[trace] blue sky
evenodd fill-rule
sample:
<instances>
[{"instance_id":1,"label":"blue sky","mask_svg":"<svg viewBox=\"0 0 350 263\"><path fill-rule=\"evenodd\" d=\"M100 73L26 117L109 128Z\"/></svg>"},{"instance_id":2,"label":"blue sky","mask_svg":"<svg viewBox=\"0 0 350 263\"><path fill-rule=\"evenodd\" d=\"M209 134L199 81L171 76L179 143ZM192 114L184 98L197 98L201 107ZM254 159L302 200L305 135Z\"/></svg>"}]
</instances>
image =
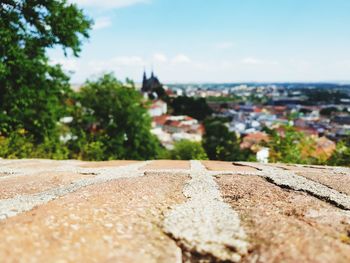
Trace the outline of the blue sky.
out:
<instances>
[{"instance_id":1,"label":"blue sky","mask_svg":"<svg viewBox=\"0 0 350 263\"><path fill-rule=\"evenodd\" d=\"M152 66L162 82L227 82L252 81L350 81L350 0L345 0L69 0L85 10L86 14L96 21L89 40L84 43L83 50L79 58L66 57L58 50L49 51L53 63L61 63L67 71L72 71L72 83L81 83L87 78L92 78L100 75L104 72L114 72L117 77L123 81L127 76L137 82L141 80L143 68L150 72Z\"/></svg>"}]
</instances>

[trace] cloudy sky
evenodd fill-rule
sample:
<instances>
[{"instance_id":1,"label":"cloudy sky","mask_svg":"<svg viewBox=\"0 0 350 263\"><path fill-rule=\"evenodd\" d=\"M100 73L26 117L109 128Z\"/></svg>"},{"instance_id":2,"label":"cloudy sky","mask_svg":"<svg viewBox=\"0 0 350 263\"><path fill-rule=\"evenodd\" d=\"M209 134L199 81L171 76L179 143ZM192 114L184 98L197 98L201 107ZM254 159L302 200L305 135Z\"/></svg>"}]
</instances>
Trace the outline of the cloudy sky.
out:
<instances>
[{"instance_id":1,"label":"cloudy sky","mask_svg":"<svg viewBox=\"0 0 350 263\"><path fill-rule=\"evenodd\" d=\"M350 81L350 0L345 0L69 0L78 4L95 22L90 39L85 43L80 58L65 57L58 49L49 52L52 62L61 64L71 74L73 83L80 83L100 75L104 72L114 72L119 79L124 80L127 76L139 83L144 67L149 72L152 66L162 82L225 82L248 81Z\"/></svg>"}]
</instances>

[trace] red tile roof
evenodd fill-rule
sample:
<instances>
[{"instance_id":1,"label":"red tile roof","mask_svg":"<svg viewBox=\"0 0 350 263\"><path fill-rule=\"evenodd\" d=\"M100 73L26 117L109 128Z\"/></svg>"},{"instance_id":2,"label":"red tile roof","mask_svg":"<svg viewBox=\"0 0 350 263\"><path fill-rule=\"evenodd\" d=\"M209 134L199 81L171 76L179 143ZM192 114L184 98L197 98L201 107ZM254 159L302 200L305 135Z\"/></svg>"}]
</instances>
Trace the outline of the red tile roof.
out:
<instances>
[{"instance_id":1,"label":"red tile roof","mask_svg":"<svg viewBox=\"0 0 350 263\"><path fill-rule=\"evenodd\" d=\"M156 123L158 125L163 126L167 120L169 116L170 115L163 115L159 116L153 117L153 119L152 119L154 123Z\"/></svg>"},{"instance_id":2,"label":"red tile roof","mask_svg":"<svg viewBox=\"0 0 350 263\"><path fill-rule=\"evenodd\" d=\"M254 147L263 142L267 142L269 141L269 137L266 133L260 132L255 132L257 133L252 133L245 136L240 146L241 149L250 149L253 147Z\"/></svg>"}]
</instances>

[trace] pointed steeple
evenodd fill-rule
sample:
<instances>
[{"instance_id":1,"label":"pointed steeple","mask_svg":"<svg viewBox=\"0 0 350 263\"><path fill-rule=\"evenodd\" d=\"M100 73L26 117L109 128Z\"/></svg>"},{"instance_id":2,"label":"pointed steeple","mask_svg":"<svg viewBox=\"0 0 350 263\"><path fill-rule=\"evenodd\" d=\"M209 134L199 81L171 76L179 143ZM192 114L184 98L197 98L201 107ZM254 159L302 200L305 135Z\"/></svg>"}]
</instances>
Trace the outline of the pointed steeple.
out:
<instances>
[{"instance_id":1,"label":"pointed steeple","mask_svg":"<svg viewBox=\"0 0 350 263\"><path fill-rule=\"evenodd\" d=\"M154 72L154 68L152 64L152 66L151 79L153 79L155 77Z\"/></svg>"},{"instance_id":2,"label":"pointed steeple","mask_svg":"<svg viewBox=\"0 0 350 263\"><path fill-rule=\"evenodd\" d=\"M143 78L143 82L144 84L147 80L147 77L145 69L144 70Z\"/></svg>"},{"instance_id":3,"label":"pointed steeple","mask_svg":"<svg viewBox=\"0 0 350 263\"><path fill-rule=\"evenodd\" d=\"M147 78L146 71L144 68L143 78L142 85L142 89L141 87L142 92L145 92L147 89Z\"/></svg>"}]
</instances>

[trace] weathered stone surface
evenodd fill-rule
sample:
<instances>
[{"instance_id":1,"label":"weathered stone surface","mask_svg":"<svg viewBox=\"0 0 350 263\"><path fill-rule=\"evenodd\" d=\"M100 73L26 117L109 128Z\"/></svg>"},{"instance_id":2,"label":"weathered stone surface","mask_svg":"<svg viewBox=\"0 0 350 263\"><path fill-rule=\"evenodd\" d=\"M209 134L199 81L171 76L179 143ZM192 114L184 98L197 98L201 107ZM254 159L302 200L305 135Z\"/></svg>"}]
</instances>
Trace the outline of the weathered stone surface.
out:
<instances>
[{"instance_id":1,"label":"weathered stone surface","mask_svg":"<svg viewBox=\"0 0 350 263\"><path fill-rule=\"evenodd\" d=\"M350 262L350 172L349 168L274 164L238 163L203 161L151 161L147 162L125 161L93 162L38 160L0 160L0 262L215 262Z\"/></svg>"},{"instance_id":2,"label":"weathered stone surface","mask_svg":"<svg viewBox=\"0 0 350 263\"><path fill-rule=\"evenodd\" d=\"M65 172L42 172L32 175L25 175L17 176L13 175L0 178L0 199L6 199L25 194L31 194L38 193L62 186L67 185L77 180L97 176L93 174L84 174Z\"/></svg>"},{"instance_id":3,"label":"weathered stone surface","mask_svg":"<svg viewBox=\"0 0 350 263\"><path fill-rule=\"evenodd\" d=\"M243 227L246 232L251 246L249 255L242 261L247 262L350 262L350 244L347 237L350 229L350 212L341 210L305 193L286 190L271 184L262 178L254 176L227 175L217 178L225 201L231 205L240 215Z\"/></svg>"},{"instance_id":4,"label":"weathered stone surface","mask_svg":"<svg viewBox=\"0 0 350 263\"><path fill-rule=\"evenodd\" d=\"M169 169L180 169L178 170L185 169L190 169L190 162L188 161L175 161L159 160L155 160L157 161L152 161L150 164L145 167L145 169L151 169L149 170L156 169L160 169L164 170Z\"/></svg>"},{"instance_id":5,"label":"weathered stone surface","mask_svg":"<svg viewBox=\"0 0 350 263\"><path fill-rule=\"evenodd\" d=\"M192 161L191 173L191 179L185 186L183 193L189 200L187 203L176 206L165 217L164 227L165 231L178 241L187 253L186 258L189 260L201 259L206 260L215 260L239 262L243 256L247 255L248 249L247 237L243 229L240 225L240 220L238 214L225 203L222 200L218 187L212 178L198 161Z\"/></svg>"},{"instance_id":6,"label":"weathered stone surface","mask_svg":"<svg viewBox=\"0 0 350 263\"><path fill-rule=\"evenodd\" d=\"M332 203L341 208L348 210L350 210L350 196L346 194L340 192L334 189L316 181L310 180L293 172L294 171L273 167L275 166L271 166L256 164L249 164L249 165L259 169L260 171L256 174L281 187L292 189L298 191L303 191L308 193L321 199Z\"/></svg>"},{"instance_id":7,"label":"weathered stone surface","mask_svg":"<svg viewBox=\"0 0 350 263\"><path fill-rule=\"evenodd\" d=\"M280 165L278 166L291 171L297 174L319 183L323 184L340 192L350 195L350 169L349 173L345 173L346 169L345 167L341 173L339 169L335 169L331 167L319 166L314 166L310 167L306 166L286 165Z\"/></svg>"},{"instance_id":8,"label":"weathered stone surface","mask_svg":"<svg viewBox=\"0 0 350 263\"><path fill-rule=\"evenodd\" d=\"M128 177L137 177L145 174L137 169L147 164L148 163L137 163L124 167L102 168L86 170L73 167L67 166L57 167L53 170L59 172L66 169L73 170L77 173L82 174L92 174L96 176L94 177L87 178L74 181L69 184L38 193L32 194L17 195L17 196L13 198L0 200L0 220L6 218L14 216L22 212L30 210L39 205L41 205L71 193L75 192L80 189L91 185L108 182L116 179ZM28 171L29 176L35 176L35 171ZM21 172L26 173L22 168ZM39 168L37 172L41 172Z\"/></svg>"},{"instance_id":9,"label":"weathered stone surface","mask_svg":"<svg viewBox=\"0 0 350 263\"><path fill-rule=\"evenodd\" d=\"M255 168L243 165L238 165L231 162L215 161L202 161L203 164L208 170L213 171L222 171L241 172L255 172L258 170Z\"/></svg>"},{"instance_id":10,"label":"weathered stone surface","mask_svg":"<svg viewBox=\"0 0 350 263\"><path fill-rule=\"evenodd\" d=\"M140 161L119 160L115 161L110 161L92 162L83 162L79 163L79 166L83 168L100 168L113 167L126 166L124 165L134 164Z\"/></svg>"},{"instance_id":11,"label":"weathered stone surface","mask_svg":"<svg viewBox=\"0 0 350 263\"><path fill-rule=\"evenodd\" d=\"M187 177L183 176L164 175L161 180L154 176L147 176L142 178L122 179L107 183L87 187L74 193L35 208L30 211L0 222L0 258L9 262L19 261L24 262L179 262L182 253L173 240L163 233L160 227L162 220L162 213L167 210L170 205L182 202L184 198L181 194L181 190Z\"/></svg>"}]
</instances>

